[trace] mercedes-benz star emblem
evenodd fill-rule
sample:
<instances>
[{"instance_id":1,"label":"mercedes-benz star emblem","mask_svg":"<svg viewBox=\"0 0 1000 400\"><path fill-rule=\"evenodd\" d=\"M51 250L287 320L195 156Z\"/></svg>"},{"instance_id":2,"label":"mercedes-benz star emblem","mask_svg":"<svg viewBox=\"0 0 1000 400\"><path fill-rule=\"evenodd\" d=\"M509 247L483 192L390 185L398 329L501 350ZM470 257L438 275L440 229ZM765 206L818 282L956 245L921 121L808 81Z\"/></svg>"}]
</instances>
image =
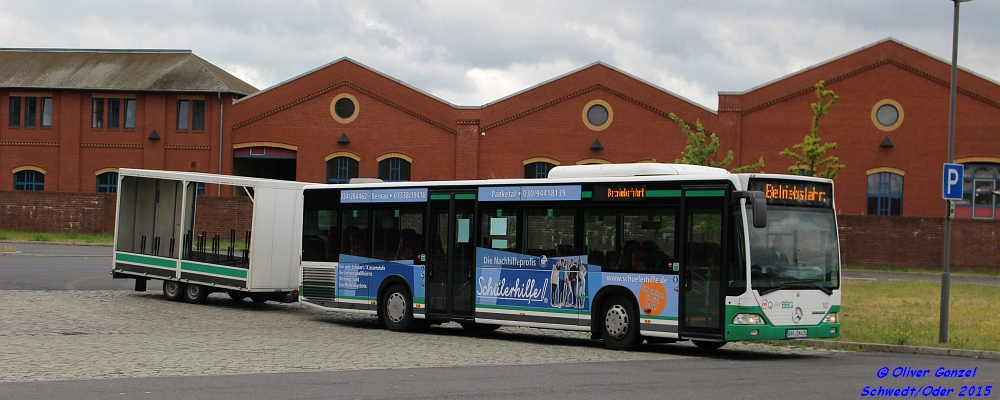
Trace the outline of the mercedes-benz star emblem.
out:
<instances>
[{"instance_id":1,"label":"mercedes-benz star emblem","mask_svg":"<svg viewBox=\"0 0 1000 400\"><path fill-rule=\"evenodd\" d=\"M793 312L792 319L793 322L796 323L800 322L803 316L803 311L800 307L796 307Z\"/></svg>"}]
</instances>

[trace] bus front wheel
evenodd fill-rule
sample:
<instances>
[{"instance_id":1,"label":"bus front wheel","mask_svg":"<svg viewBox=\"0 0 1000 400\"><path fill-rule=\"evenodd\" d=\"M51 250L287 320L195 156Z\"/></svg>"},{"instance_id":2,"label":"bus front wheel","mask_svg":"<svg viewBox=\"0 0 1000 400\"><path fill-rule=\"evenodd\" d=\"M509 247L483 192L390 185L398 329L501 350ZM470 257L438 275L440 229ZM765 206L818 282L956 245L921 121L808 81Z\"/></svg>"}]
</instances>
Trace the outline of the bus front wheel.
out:
<instances>
[{"instance_id":1,"label":"bus front wheel","mask_svg":"<svg viewBox=\"0 0 1000 400\"><path fill-rule=\"evenodd\" d=\"M615 295L602 304L599 323L601 336L606 347L613 350L632 350L638 348L643 341L639 334L637 312L631 302L621 295Z\"/></svg>"},{"instance_id":2,"label":"bus front wheel","mask_svg":"<svg viewBox=\"0 0 1000 400\"><path fill-rule=\"evenodd\" d=\"M389 287L385 292L380 303L380 313L383 321L387 328L394 331L408 331L413 329L415 325L412 310L411 298L408 296L407 291L400 285L396 284Z\"/></svg>"},{"instance_id":3,"label":"bus front wheel","mask_svg":"<svg viewBox=\"0 0 1000 400\"><path fill-rule=\"evenodd\" d=\"M163 293L166 298L171 301L179 301L183 299L185 289L185 285L182 283L174 281L165 280L163 283Z\"/></svg>"}]
</instances>

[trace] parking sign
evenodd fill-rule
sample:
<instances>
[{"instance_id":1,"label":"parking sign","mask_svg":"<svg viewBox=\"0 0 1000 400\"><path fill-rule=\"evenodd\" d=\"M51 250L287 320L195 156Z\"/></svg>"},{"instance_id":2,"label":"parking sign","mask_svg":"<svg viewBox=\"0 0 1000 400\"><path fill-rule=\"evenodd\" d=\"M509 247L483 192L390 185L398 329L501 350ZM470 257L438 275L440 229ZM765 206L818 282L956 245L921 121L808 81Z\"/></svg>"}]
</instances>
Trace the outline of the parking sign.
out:
<instances>
[{"instance_id":1,"label":"parking sign","mask_svg":"<svg viewBox=\"0 0 1000 400\"><path fill-rule=\"evenodd\" d=\"M964 167L962 164L953 164L945 163L943 171L943 198L946 200L961 200L963 197L963 189Z\"/></svg>"}]
</instances>

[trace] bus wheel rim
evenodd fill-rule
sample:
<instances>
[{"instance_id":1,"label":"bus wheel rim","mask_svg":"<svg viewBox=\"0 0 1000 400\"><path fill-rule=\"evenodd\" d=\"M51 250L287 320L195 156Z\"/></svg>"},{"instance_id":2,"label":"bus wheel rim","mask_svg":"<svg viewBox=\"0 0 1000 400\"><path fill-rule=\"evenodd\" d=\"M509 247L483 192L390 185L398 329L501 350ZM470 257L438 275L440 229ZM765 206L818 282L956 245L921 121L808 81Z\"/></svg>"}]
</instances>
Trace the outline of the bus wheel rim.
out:
<instances>
[{"instance_id":1,"label":"bus wheel rim","mask_svg":"<svg viewBox=\"0 0 1000 400\"><path fill-rule=\"evenodd\" d=\"M403 295L399 292L395 292L390 294L387 300L387 315L390 320L395 323L399 323L404 319L406 311L406 301Z\"/></svg>"},{"instance_id":2,"label":"bus wheel rim","mask_svg":"<svg viewBox=\"0 0 1000 400\"><path fill-rule=\"evenodd\" d=\"M614 339L621 339L628 333L628 315L626 310L620 305L616 304L608 309L605 320L606 330Z\"/></svg>"}]
</instances>

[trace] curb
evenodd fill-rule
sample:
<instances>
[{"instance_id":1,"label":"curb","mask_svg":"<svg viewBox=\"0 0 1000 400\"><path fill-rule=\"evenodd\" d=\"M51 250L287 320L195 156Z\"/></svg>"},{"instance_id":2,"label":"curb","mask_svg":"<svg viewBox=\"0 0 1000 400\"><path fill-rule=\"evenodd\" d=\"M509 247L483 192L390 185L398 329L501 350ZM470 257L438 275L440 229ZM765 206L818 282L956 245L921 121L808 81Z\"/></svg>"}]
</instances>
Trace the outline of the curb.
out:
<instances>
[{"instance_id":1,"label":"curb","mask_svg":"<svg viewBox=\"0 0 1000 400\"><path fill-rule=\"evenodd\" d=\"M788 343L836 349L875 352L905 353L912 354L961 357L1000 360L1000 352L981 350L972 350L917 346L912 346L866 343L803 339L795 339L787 341Z\"/></svg>"}]
</instances>

